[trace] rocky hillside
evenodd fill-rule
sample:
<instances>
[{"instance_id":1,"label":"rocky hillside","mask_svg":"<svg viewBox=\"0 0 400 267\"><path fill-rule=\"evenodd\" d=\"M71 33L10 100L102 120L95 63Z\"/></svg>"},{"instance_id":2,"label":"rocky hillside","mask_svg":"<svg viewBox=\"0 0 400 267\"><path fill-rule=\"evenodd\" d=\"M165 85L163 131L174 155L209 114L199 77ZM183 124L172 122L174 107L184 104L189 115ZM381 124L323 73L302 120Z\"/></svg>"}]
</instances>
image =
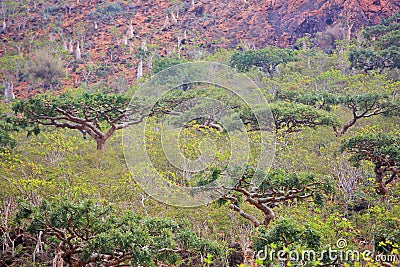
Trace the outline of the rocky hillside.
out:
<instances>
[{"instance_id":1,"label":"rocky hillside","mask_svg":"<svg viewBox=\"0 0 400 267\"><path fill-rule=\"evenodd\" d=\"M177 35L186 33L190 37L196 37L207 42L224 41L224 46L235 47L240 40L259 46L264 46L268 44L289 45L297 38L307 33L311 34L324 31L335 25L356 30L364 26L379 23L380 18L388 16L399 10L400 2L396 0L264 0L238 0L232 1L192 0L148 1L144 0L130 1L105 1L83 0L71 1L56 0L51 1L28 1L24 4L7 4L7 1L3 2L3 18L5 23L2 36L10 34L15 38L21 38L27 30L36 30L36 26L51 26L46 30L51 31L52 24L58 25L57 21L61 22L60 29L64 34L73 33L79 25L90 28L96 23L101 37L107 25L116 27L120 30L128 30L129 21L132 20L134 34L151 39L173 43ZM17 15L25 16L21 21Z\"/></svg>"},{"instance_id":2,"label":"rocky hillside","mask_svg":"<svg viewBox=\"0 0 400 267\"><path fill-rule=\"evenodd\" d=\"M68 69L69 79L63 81L65 85L76 87L85 82L90 84L104 79L109 81L108 76L119 77L117 83L127 84L136 78L139 58L143 58L143 68L145 74L151 66L152 58L176 53L192 59L204 51L212 51L222 47L233 48L240 44L250 47L263 47L267 45L290 46L298 37L319 32L326 32L335 37L347 38L364 26L379 23L381 18L389 16L399 10L400 4L399 0L235 0L231 1L195 0L171 0L167 1L141 0L132 1L124 0L111 1L81 0L52 0L48 1L22 0L20 1L2 1L1 6L3 24L0 33L2 44L0 54L17 53L25 56L41 48L57 53L61 50L68 52L69 56L63 56L64 66ZM29 84L21 81L16 84L16 94L23 95L30 91ZM77 57L76 50L80 52Z\"/></svg>"}]
</instances>

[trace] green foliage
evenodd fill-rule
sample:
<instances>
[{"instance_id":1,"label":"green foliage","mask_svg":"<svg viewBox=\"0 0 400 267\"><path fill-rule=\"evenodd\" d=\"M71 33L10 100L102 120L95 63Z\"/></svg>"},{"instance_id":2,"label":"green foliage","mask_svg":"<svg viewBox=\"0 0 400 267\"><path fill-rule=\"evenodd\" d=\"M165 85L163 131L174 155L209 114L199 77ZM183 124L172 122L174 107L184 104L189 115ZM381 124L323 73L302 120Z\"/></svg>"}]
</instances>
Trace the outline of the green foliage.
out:
<instances>
[{"instance_id":1,"label":"green foliage","mask_svg":"<svg viewBox=\"0 0 400 267\"><path fill-rule=\"evenodd\" d=\"M20 124L17 119L13 117L10 109L10 105L6 105L0 102L0 159L4 153L7 154L14 148L15 148L17 144L17 140L16 135L21 129L23 125Z\"/></svg>"},{"instance_id":2,"label":"green foliage","mask_svg":"<svg viewBox=\"0 0 400 267\"><path fill-rule=\"evenodd\" d=\"M319 126L339 126L338 118L334 115L326 111L309 105L286 102L276 102L269 105L269 110L264 106L255 107L253 112L249 109L242 109L240 116L245 124L249 124L255 130L257 130L257 120L254 112L259 116L268 118L268 112L272 113L272 118L276 131L279 131L283 133L290 133L300 131L307 127L313 128Z\"/></svg>"},{"instance_id":3,"label":"green foliage","mask_svg":"<svg viewBox=\"0 0 400 267\"><path fill-rule=\"evenodd\" d=\"M154 61L153 66L153 73L155 74L167 68L171 67L175 65L181 64L186 62L187 61L174 57L168 58L170 57L163 57L165 58L161 58Z\"/></svg>"},{"instance_id":4,"label":"green foliage","mask_svg":"<svg viewBox=\"0 0 400 267\"><path fill-rule=\"evenodd\" d=\"M293 51L285 48L283 49L275 47L268 47L263 49L255 50L249 50L242 52L236 52L232 57L230 61L230 65L235 68L239 71L243 72L248 71L255 67L260 68L260 70L268 74L272 77L276 69L279 64L285 64L296 60L296 58Z\"/></svg>"},{"instance_id":5,"label":"green foliage","mask_svg":"<svg viewBox=\"0 0 400 267\"><path fill-rule=\"evenodd\" d=\"M40 125L80 130L84 135L89 134L97 143L98 150L104 150L105 143L115 131L128 126L133 123L139 123L144 116L139 111L139 106L134 106L128 107L130 100L127 96L116 94L91 93L87 92L78 91L73 93L72 92L62 93L60 95L46 94L34 96L26 100L24 99L17 102L13 105L13 109L16 114L18 113L24 115L25 124L33 128L27 132L32 132L36 134L40 133ZM142 116L138 118L132 118L136 115L139 116L138 113ZM127 121L127 116L131 116L129 121Z\"/></svg>"},{"instance_id":6,"label":"green foliage","mask_svg":"<svg viewBox=\"0 0 400 267\"><path fill-rule=\"evenodd\" d=\"M342 135L360 119L380 115L395 115L400 108L400 104L395 95L395 91L391 91L390 94L385 92L370 92L350 93L346 92L341 93L319 92L307 92L287 90L278 90L275 95L275 99L280 100L284 100L288 102L286 105L294 105L290 103L294 102L310 106L327 112L325 114L328 123L325 124L333 127L338 136ZM339 125L337 116L327 113L334 110L340 105L350 110L353 118L343 125L341 130L337 129ZM296 118L297 122L301 120L300 118ZM288 107L285 111L291 111ZM357 80L355 84L359 84ZM298 114L301 114L299 109ZM331 119L336 120L336 123ZM331 117L330 121L329 123L329 117ZM309 107L308 110L312 111Z\"/></svg>"},{"instance_id":7,"label":"green foliage","mask_svg":"<svg viewBox=\"0 0 400 267\"><path fill-rule=\"evenodd\" d=\"M255 236L255 245L258 250L264 249L265 245L275 244L281 247L286 246L295 242L299 242L300 243L308 248L320 248L320 241L321 237L319 233L313 229L310 225L304 225L299 223L292 219L283 217L284 218L279 219L268 229L261 227L257 236Z\"/></svg>"},{"instance_id":8,"label":"green foliage","mask_svg":"<svg viewBox=\"0 0 400 267\"><path fill-rule=\"evenodd\" d=\"M302 251L307 250L311 250L318 251L321 246L322 234L309 224L303 224L291 218L279 218L270 228L260 227L257 232L253 237L255 249L257 251L263 251L265 258L264 266L269 266L277 260L276 255L279 250L285 251L284 255L281 254L278 256L286 262L291 262L289 253L291 250L295 250L301 255ZM313 260L312 258L307 261L307 266L311 266ZM296 264L296 260L292 260L293 264ZM271 254L272 249L276 253ZM269 258L272 254L273 258Z\"/></svg>"},{"instance_id":9,"label":"green foliage","mask_svg":"<svg viewBox=\"0 0 400 267\"><path fill-rule=\"evenodd\" d=\"M375 163L379 163L394 167L399 167L400 161L400 140L399 136L395 135L391 135L386 133L381 132L375 133L367 133L369 132L359 134L349 139L342 144L341 150L350 152L354 154L350 159L357 164L364 160L369 160Z\"/></svg>"},{"instance_id":10,"label":"green foliage","mask_svg":"<svg viewBox=\"0 0 400 267\"><path fill-rule=\"evenodd\" d=\"M20 55L5 55L0 58L0 71L5 79L7 75L13 75L17 74L21 71L23 67L25 62L25 58Z\"/></svg>"},{"instance_id":11,"label":"green foliage","mask_svg":"<svg viewBox=\"0 0 400 267\"><path fill-rule=\"evenodd\" d=\"M91 93L87 92L67 92L59 95L47 94L42 94L31 97L27 100L23 99L17 102L13 106L13 110L17 113L23 113L27 119L34 121L40 119L41 114L45 114L45 116L50 121L51 119L63 114L62 110L78 118L90 118L92 122L96 125L109 119L114 119L121 115L120 109L124 109L128 104L130 100L128 97L122 95L114 94ZM65 120L69 120L66 117Z\"/></svg>"},{"instance_id":12,"label":"green foliage","mask_svg":"<svg viewBox=\"0 0 400 267\"><path fill-rule=\"evenodd\" d=\"M103 6L97 8L97 12L102 13L109 15L117 14L122 12L122 6L118 3L114 3L112 4L103 5Z\"/></svg>"},{"instance_id":13,"label":"green foliage","mask_svg":"<svg viewBox=\"0 0 400 267\"><path fill-rule=\"evenodd\" d=\"M333 190L331 183L326 179L324 180L314 174L296 173L289 173L279 169L270 172L264 176L261 185L257 186L248 179L256 175L264 175L260 172L257 173L255 169L248 167L243 175L235 185L234 187L228 188L229 192L225 193L223 198L231 202L229 207L240 214L244 218L252 222L255 227L263 226L268 227L270 223L276 216L273 209L279 206L287 206L291 203L296 203L305 199L314 198L314 202L319 205L322 205L324 201L324 194L328 195L332 194ZM264 219L262 223L254 216L245 212L242 207L246 201L263 213Z\"/></svg>"},{"instance_id":14,"label":"green foliage","mask_svg":"<svg viewBox=\"0 0 400 267\"><path fill-rule=\"evenodd\" d=\"M187 258L199 253L209 253L216 256L221 253L219 245L198 237L191 231L171 220L137 216L130 212L117 216L111 207L96 204L91 201L85 201L76 203L62 199L52 202L43 202L40 206L22 205L16 216L16 221L20 224L26 224L28 229L32 234L42 230L44 235L56 243L63 242L60 248L63 252L62 259L69 264L80 264L81 266L95 262L101 262L105 264L117 265L123 263L129 263L135 265L156 266L161 263L170 264L177 264L183 254Z\"/></svg>"},{"instance_id":15,"label":"green foliage","mask_svg":"<svg viewBox=\"0 0 400 267\"><path fill-rule=\"evenodd\" d=\"M326 92L303 92L287 90L278 90L275 95L275 99L280 100L284 100L290 102L294 102L299 103L328 111L331 111L332 107L338 103L338 99L334 94Z\"/></svg>"},{"instance_id":16,"label":"green foliage","mask_svg":"<svg viewBox=\"0 0 400 267\"><path fill-rule=\"evenodd\" d=\"M329 179L322 179L314 174L312 173L289 173L281 169L276 169L278 170L271 171L267 174L264 180L259 187L260 192L267 192L270 190L288 192L291 190L301 190L303 195L308 195L314 198L314 202L317 204L322 205L324 201L324 195L331 195L334 193L334 189Z\"/></svg>"},{"instance_id":17,"label":"green foliage","mask_svg":"<svg viewBox=\"0 0 400 267\"><path fill-rule=\"evenodd\" d=\"M370 219L376 221L375 230L372 234L374 239L375 253L392 254L396 254L396 250L398 253L400 238L400 223L398 220L398 213L399 211L397 207L390 210L388 210L384 207L378 205L368 210L368 214L365 216L370 216Z\"/></svg>"},{"instance_id":18,"label":"green foliage","mask_svg":"<svg viewBox=\"0 0 400 267\"><path fill-rule=\"evenodd\" d=\"M400 139L398 135L380 132L376 133L366 132L357 135L344 142L341 147L341 151L347 151L353 155L349 159L359 166L361 161L371 161L375 166L374 171L375 171L377 187L377 192L381 194L387 194L386 186L393 181L400 173ZM392 174L385 181L384 177L388 174Z\"/></svg>"},{"instance_id":19,"label":"green foliage","mask_svg":"<svg viewBox=\"0 0 400 267\"><path fill-rule=\"evenodd\" d=\"M400 12L398 12L388 19L383 19L380 25L366 27L363 33L367 43L362 48L354 49L350 52L349 58L352 67L362 70L367 71L375 69L382 70L387 68L389 69L400 68Z\"/></svg>"},{"instance_id":20,"label":"green foliage","mask_svg":"<svg viewBox=\"0 0 400 267\"><path fill-rule=\"evenodd\" d=\"M356 50L352 50L349 55L349 59L351 63L351 67L355 68L360 70L367 71L375 69L383 69L384 67L384 63L381 58L379 58L373 50L368 48L360 48Z\"/></svg>"},{"instance_id":21,"label":"green foliage","mask_svg":"<svg viewBox=\"0 0 400 267\"><path fill-rule=\"evenodd\" d=\"M358 117L367 117L375 115L384 114L390 114L390 112L400 109L400 105L398 101L394 101L387 95L383 93L363 93L361 94L353 94L345 95L341 96L339 101L345 106L356 112Z\"/></svg>"},{"instance_id":22,"label":"green foliage","mask_svg":"<svg viewBox=\"0 0 400 267\"><path fill-rule=\"evenodd\" d=\"M306 105L302 104L286 103L275 103L271 105L271 110L274 115L275 124L277 129L285 129L285 131L290 132L298 131L302 128L307 127L314 127L322 125L325 126L335 126L339 125L338 119L333 115L323 110L317 109L313 107Z\"/></svg>"}]
</instances>

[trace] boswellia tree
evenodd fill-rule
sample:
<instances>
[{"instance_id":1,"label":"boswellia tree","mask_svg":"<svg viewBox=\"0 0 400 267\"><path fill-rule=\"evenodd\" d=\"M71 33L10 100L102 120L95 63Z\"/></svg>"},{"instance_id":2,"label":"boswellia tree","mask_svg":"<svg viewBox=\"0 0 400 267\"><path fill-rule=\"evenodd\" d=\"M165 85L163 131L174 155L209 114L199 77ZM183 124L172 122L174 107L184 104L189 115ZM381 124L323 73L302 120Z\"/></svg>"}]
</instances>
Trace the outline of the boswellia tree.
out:
<instances>
[{"instance_id":1,"label":"boswellia tree","mask_svg":"<svg viewBox=\"0 0 400 267\"><path fill-rule=\"evenodd\" d=\"M230 65L240 71L248 71L254 68L258 68L265 73L272 77L274 74L278 65L281 64L285 64L296 60L296 58L293 51L289 49L283 48L271 47L267 47L262 49L256 50L249 50L242 52L236 52L232 57L230 61Z\"/></svg>"},{"instance_id":2,"label":"boswellia tree","mask_svg":"<svg viewBox=\"0 0 400 267\"><path fill-rule=\"evenodd\" d=\"M274 128L277 134L286 134L300 131L306 128L314 128L320 126L330 126L337 127L339 124L337 117L327 111L317 108L313 106L299 103L290 103L281 101L272 103L269 105L262 105L255 107L255 111L262 116L263 113L271 112L271 117ZM256 116L249 108L243 108L240 112L240 117L246 126L247 124L250 131L266 130L264 129L259 129Z\"/></svg>"},{"instance_id":3,"label":"boswellia tree","mask_svg":"<svg viewBox=\"0 0 400 267\"><path fill-rule=\"evenodd\" d=\"M221 248L218 244L202 238L198 238L195 234L184 226L171 220L148 217L141 217L130 212L117 216L115 211L109 206L103 206L90 201L74 202L62 199L58 201L44 202L39 206L27 205L21 205L16 216L16 223L26 226L28 231L32 233L39 233L44 238L38 241L41 249L54 249L53 266L70 266L74 267L93 266L159 266L163 264L176 264L180 261L191 265L191 261L199 254L216 256L221 253ZM48 245L43 247L43 242Z\"/></svg>"},{"instance_id":4,"label":"boswellia tree","mask_svg":"<svg viewBox=\"0 0 400 267\"><path fill-rule=\"evenodd\" d=\"M382 20L381 24L373 26L366 27L363 33L365 40L365 44L358 48L351 51L349 57L352 67L366 72L372 70L376 69L381 71L385 69L392 69L400 67L400 12L396 12L392 17Z\"/></svg>"},{"instance_id":5,"label":"boswellia tree","mask_svg":"<svg viewBox=\"0 0 400 267\"><path fill-rule=\"evenodd\" d=\"M335 133L338 137L343 135L360 120L380 115L395 115L400 109L400 103L396 97L394 91L391 95L383 93L362 93L356 94L352 93L338 94L334 94L325 92L321 93L317 92L298 92L281 90L276 93L275 99L290 102L285 109L286 113L291 110L293 114L291 118L298 123L306 120L311 114L313 118L317 118L315 109L320 109L325 112L320 112L320 124L333 126ZM341 106L347 110L351 115L350 119L342 125L339 124L336 116L332 113L330 113L334 106ZM295 109L287 108L291 105L295 107L292 101L303 105L305 110L310 110L307 113L301 112L299 108ZM313 113L310 114L311 107L315 108ZM306 105L309 108L305 109ZM314 121L314 125L317 125ZM296 113L298 117L295 116Z\"/></svg>"},{"instance_id":6,"label":"boswellia tree","mask_svg":"<svg viewBox=\"0 0 400 267\"><path fill-rule=\"evenodd\" d=\"M12 132L17 132L20 128L14 124L11 120L6 114L1 114L0 112L0 154L2 150L7 150L15 147L16 143L16 140L12 137Z\"/></svg>"},{"instance_id":7,"label":"boswellia tree","mask_svg":"<svg viewBox=\"0 0 400 267\"><path fill-rule=\"evenodd\" d=\"M346 151L352 154L350 158L357 166L363 161L369 161L374 164L375 180L377 193L385 196L388 192L387 185L395 181L400 175L400 137L396 135L381 132L377 133L364 133L356 135L343 143L341 149L342 152Z\"/></svg>"},{"instance_id":8,"label":"boswellia tree","mask_svg":"<svg viewBox=\"0 0 400 267\"><path fill-rule=\"evenodd\" d=\"M346 133L350 127L352 127L357 121L374 116L394 113L400 109L400 103L394 100L389 96L384 94L372 93L363 93L365 94L353 95L346 95L339 97L339 101L342 105L346 107L351 111L352 117L349 121L345 123L341 129L335 128L335 131L338 136L340 136Z\"/></svg>"},{"instance_id":9,"label":"boswellia tree","mask_svg":"<svg viewBox=\"0 0 400 267\"><path fill-rule=\"evenodd\" d=\"M316 204L322 204L324 200L324 194L331 194L333 189L328 179L324 179L313 174L299 173L288 173L280 169L272 171L265 175L262 183L257 187L250 179L255 175L263 175L258 173L252 168L248 168L246 172L234 186L230 187L225 187L229 191L221 198L230 202L229 207L240 214L244 218L250 221L256 227L263 226L268 227L271 221L276 218L273 208L281 204L308 199L313 199ZM254 216L245 212L241 207L245 201L262 212L264 218L262 222Z\"/></svg>"},{"instance_id":10,"label":"boswellia tree","mask_svg":"<svg viewBox=\"0 0 400 267\"><path fill-rule=\"evenodd\" d=\"M20 100L13 105L13 110L17 113L22 115L28 125L33 126L33 130L36 134L40 132L40 126L53 126L59 128L66 128L79 130L86 135L87 134L96 141L98 150L104 151L106 142L111 137L115 131L122 129L130 125L140 123L146 116L142 103L137 102L137 105L129 105L130 101L129 97L123 95L82 92L70 92L58 95L46 94L34 96L26 100Z\"/></svg>"}]
</instances>

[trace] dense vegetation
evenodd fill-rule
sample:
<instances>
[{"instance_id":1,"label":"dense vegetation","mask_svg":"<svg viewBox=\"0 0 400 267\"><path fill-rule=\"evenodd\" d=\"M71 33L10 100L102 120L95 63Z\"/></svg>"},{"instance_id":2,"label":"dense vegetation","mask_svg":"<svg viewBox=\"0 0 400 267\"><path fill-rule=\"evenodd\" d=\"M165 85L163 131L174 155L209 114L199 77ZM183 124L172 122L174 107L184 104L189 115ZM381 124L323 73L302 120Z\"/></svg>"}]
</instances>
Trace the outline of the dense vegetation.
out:
<instances>
[{"instance_id":1,"label":"dense vegetation","mask_svg":"<svg viewBox=\"0 0 400 267\"><path fill-rule=\"evenodd\" d=\"M250 107L238 97L217 86L197 84L184 84L165 95L149 110L150 99L130 99L149 77L177 64L194 61L192 57L179 54L153 59L154 49L143 42L136 56L140 61L135 83L123 90L118 86L91 82L90 76L103 77L111 66L86 61L79 51L73 58L65 47L48 50L34 48L27 54L10 48L0 59L0 68L4 92L0 108L0 231L1 237L0 266L285 266L382 266L395 266L399 264L400 224L400 180L399 17L398 13L380 24L363 30L359 39L337 41L328 54L319 47L314 39L308 36L299 41L302 49L269 47L258 49L243 48L202 53L197 59L221 62L245 73L257 82L268 103ZM136 165L133 170L126 167L122 144L122 129L134 126L131 138L140 137L142 123L149 125L145 133L148 156L161 175L175 186L203 186L230 175L236 178L233 183L215 189L223 191L215 202L195 208L176 207L164 205L148 195L131 177L143 173L147 166ZM212 146L204 145L204 140L212 140L219 151L207 172L179 172L164 153L161 140L177 140L185 158L197 159ZM317 254L336 245L342 239L346 241L345 250L372 251L374 255L386 255L386 261L378 258L330 258L326 256L301 262L291 257L290 251L314 250ZM275 158L270 168L257 169L257 157L261 155L260 134L263 130L256 117L270 118L276 145ZM242 149L241 133L246 133L250 141L249 158L243 172L238 177L228 168L232 144ZM172 132L164 136L159 132L164 116L171 117L171 124L185 125L178 137ZM35 92L27 98L15 98L14 87L31 80ZM116 4L99 9L95 15L112 17L121 8ZM257 258L265 248L286 251L278 258ZM75 88L62 85L73 75L81 75L85 80ZM213 102L188 101L201 97L215 99L225 104L224 109ZM195 119L182 108L208 115ZM143 61L153 64L143 75ZM253 177L261 178L261 184L253 184ZM135 157L142 157L139 151L135 151Z\"/></svg>"}]
</instances>

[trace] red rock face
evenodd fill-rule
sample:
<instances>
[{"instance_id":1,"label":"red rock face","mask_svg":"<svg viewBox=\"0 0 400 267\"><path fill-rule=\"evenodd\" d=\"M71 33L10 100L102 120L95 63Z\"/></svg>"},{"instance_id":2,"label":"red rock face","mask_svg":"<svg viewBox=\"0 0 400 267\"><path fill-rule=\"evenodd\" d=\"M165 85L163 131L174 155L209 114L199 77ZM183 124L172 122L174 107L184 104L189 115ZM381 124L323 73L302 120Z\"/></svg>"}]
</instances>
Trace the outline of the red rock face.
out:
<instances>
[{"instance_id":1,"label":"red rock face","mask_svg":"<svg viewBox=\"0 0 400 267\"><path fill-rule=\"evenodd\" d=\"M115 14L112 22L98 21L99 29L96 33L97 37L110 38L110 28L115 27L118 31L123 32L129 24L129 20L132 19L135 34L146 38L149 42L161 44L176 44L177 36L183 37L184 31L188 32L187 37L202 43L227 47L234 47L241 42L251 46L261 47L270 44L283 46L292 44L297 38L309 33L323 32L334 25L347 29L351 24L353 32L365 26L379 23L380 19L391 15L400 9L400 0L224 0L194 0L194 6L191 0L164 0L109 1L87 0L77 4L73 1L68 5L72 8L68 11L68 7L60 5L58 1L49 1L45 4L39 5L35 11L28 14L27 23L14 18L7 21L9 29L8 33L14 41L24 37L24 31L35 30L38 35L48 35L51 29L36 30L41 24L48 25L52 23L59 25L56 20L61 20L64 34L73 33L77 27L92 27L95 15L100 9L118 2L123 10L119 13ZM42 16L49 10L56 13L49 17ZM177 23L173 23L172 12Z\"/></svg>"},{"instance_id":2,"label":"red rock face","mask_svg":"<svg viewBox=\"0 0 400 267\"><path fill-rule=\"evenodd\" d=\"M241 40L251 45L262 46L273 44L282 46L291 44L298 38L307 33L313 34L317 32L323 32L333 25L339 25L346 29L351 24L353 31L365 26L379 23L380 18L389 16L399 10L400 4L399 0L300 0L292 1L288 0L242 1L210 1L204 0L188 12L182 19L183 26L204 28L203 34L212 38L223 36L229 40L229 46L234 46ZM201 9L203 16L208 16L210 20L208 23L195 21L188 19L193 11Z\"/></svg>"},{"instance_id":3,"label":"red rock face","mask_svg":"<svg viewBox=\"0 0 400 267\"><path fill-rule=\"evenodd\" d=\"M165 55L177 53L192 59L196 53L206 50L212 51L221 47L234 48L239 44L259 48L268 45L287 46L293 44L297 38L318 32L340 33L344 35L353 34L362 27L379 23L381 18L388 17L400 9L400 0L194 0L194 4L189 0L137 0L133 1L95 0L68 1L61 5L59 0L40 1L37 7L23 8L6 18L7 27L0 30L0 37L2 41L0 48L0 55L20 48L22 54L29 54L32 50L32 41L41 40L48 43L50 38L50 46L59 47L66 41L76 42L82 40L81 48L85 61L106 65L110 68L101 75L91 75L89 83L104 81L108 83L116 77L120 77L129 84L134 80L138 61L137 52L143 41L153 46L154 55ZM67 64L69 78L63 82L64 87L78 87L84 79L84 74L80 69L85 69L85 63ZM21 82L16 85L16 96L25 96L35 91L35 85L28 86ZM131 20L134 37L127 40L130 22ZM144 68L144 73L148 72L148 58ZM117 5L117 11L111 11Z\"/></svg>"}]
</instances>

